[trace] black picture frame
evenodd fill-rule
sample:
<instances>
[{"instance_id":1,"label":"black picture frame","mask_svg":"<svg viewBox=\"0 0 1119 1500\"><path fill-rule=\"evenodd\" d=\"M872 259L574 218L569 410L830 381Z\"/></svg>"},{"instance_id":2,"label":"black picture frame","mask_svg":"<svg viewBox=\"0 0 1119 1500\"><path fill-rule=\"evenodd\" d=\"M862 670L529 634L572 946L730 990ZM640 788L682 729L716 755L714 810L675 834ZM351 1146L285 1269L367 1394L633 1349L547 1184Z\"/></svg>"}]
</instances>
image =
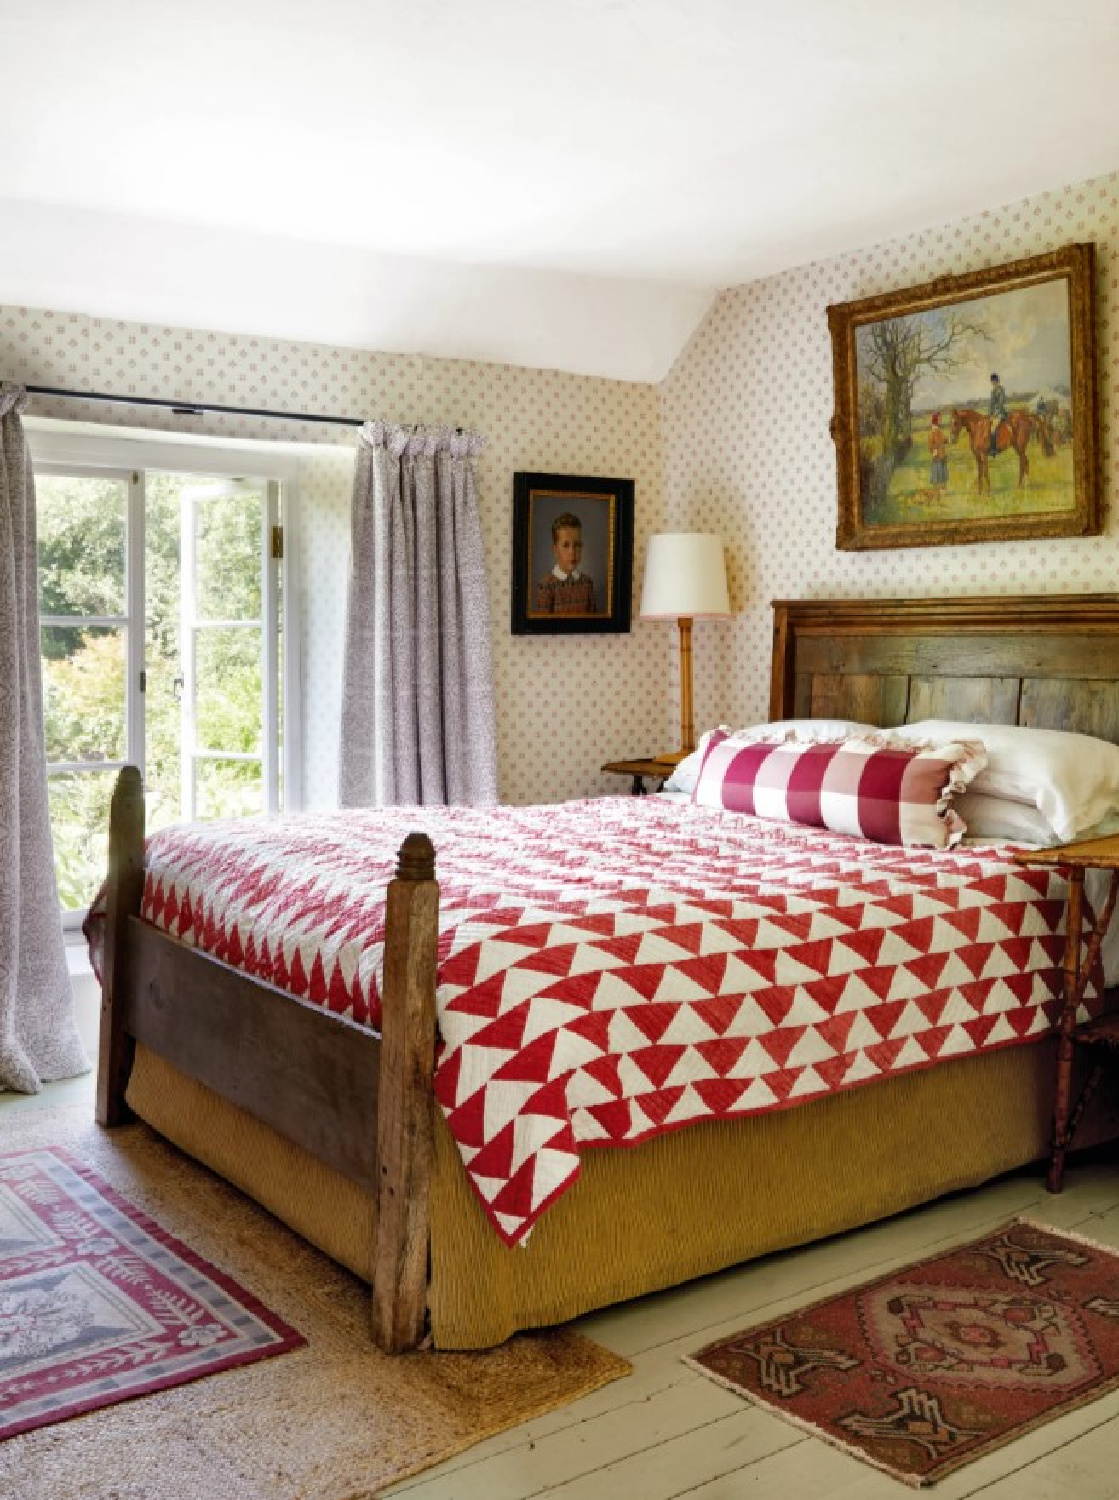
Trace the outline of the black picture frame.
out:
<instances>
[{"instance_id":1,"label":"black picture frame","mask_svg":"<svg viewBox=\"0 0 1119 1500\"><path fill-rule=\"evenodd\" d=\"M514 473L511 631L516 635L540 635L629 632L631 623L634 481L630 479L520 472ZM553 549L553 526L568 514L579 520L583 551L580 570L591 585L593 609L558 613L544 602L556 603L554 591L542 589L555 564Z\"/></svg>"}]
</instances>

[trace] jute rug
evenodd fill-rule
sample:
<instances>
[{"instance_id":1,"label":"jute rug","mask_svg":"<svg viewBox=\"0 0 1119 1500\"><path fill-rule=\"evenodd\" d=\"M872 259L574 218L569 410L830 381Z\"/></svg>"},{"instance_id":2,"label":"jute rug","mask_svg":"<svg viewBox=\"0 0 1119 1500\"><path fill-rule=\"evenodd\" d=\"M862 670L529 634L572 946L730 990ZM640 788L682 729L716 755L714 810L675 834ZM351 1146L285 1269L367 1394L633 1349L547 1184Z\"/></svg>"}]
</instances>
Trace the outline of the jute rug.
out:
<instances>
[{"instance_id":1,"label":"jute rug","mask_svg":"<svg viewBox=\"0 0 1119 1500\"><path fill-rule=\"evenodd\" d=\"M686 1363L780 1416L906 1482L920 1487L1119 1386L1119 1252L1025 1222L1020 1222L947 1253L919 1262L790 1315L708 1345Z\"/></svg>"},{"instance_id":2,"label":"jute rug","mask_svg":"<svg viewBox=\"0 0 1119 1500\"><path fill-rule=\"evenodd\" d=\"M629 1372L628 1363L570 1330L519 1336L497 1350L473 1354L416 1353L392 1359L379 1354L369 1340L367 1288L225 1183L136 1123L106 1134L91 1123L86 1106L0 1109L4 1153L58 1145L109 1182L117 1193L239 1284L306 1339L306 1347L23 1433L0 1443L0 1495L34 1494L37 1500L341 1500L366 1500L394 1481L419 1472L493 1434L556 1408Z\"/></svg>"}]
</instances>

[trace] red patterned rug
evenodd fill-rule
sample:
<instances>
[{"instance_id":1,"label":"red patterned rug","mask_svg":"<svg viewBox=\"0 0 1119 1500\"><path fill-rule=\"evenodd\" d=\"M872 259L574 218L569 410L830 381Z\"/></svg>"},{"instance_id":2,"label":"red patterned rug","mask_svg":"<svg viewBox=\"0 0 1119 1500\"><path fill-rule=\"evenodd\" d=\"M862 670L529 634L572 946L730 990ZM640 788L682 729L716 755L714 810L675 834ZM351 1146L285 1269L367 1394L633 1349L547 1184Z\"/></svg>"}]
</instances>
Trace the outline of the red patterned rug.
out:
<instances>
[{"instance_id":1,"label":"red patterned rug","mask_svg":"<svg viewBox=\"0 0 1119 1500\"><path fill-rule=\"evenodd\" d=\"M685 1363L829 1442L913 1485L925 1485L1034 1428L1119 1386L1119 1252L1020 1221L982 1239L899 1270L795 1313L710 1344Z\"/></svg>"},{"instance_id":2,"label":"red patterned rug","mask_svg":"<svg viewBox=\"0 0 1119 1500\"><path fill-rule=\"evenodd\" d=\"M50 1148L0 1156L0 1440L82 1413L303 1346L306 1341L239 1285L125 1202L105 1181L64 1150Z\"/></svg>"}]
</instances>

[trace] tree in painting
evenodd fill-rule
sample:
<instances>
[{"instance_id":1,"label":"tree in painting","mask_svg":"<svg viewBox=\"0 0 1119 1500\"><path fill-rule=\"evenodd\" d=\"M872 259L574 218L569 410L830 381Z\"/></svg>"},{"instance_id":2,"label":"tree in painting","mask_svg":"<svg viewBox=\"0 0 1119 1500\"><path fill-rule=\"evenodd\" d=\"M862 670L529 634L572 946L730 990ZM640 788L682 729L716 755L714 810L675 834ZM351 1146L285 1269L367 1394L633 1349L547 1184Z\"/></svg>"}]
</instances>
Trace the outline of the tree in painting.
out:
<instances>
[{"instance_id":1,"label":"tree in painting","mask_svg":"<svg viewBox=\"0 0 1119 1500\"><path fill-rule=\"evenodd\" d=\"M912 445L913 399L918 380L924 375L947 372L957 368L974 340L991 339L985 325L955 309L879 321L865 329L865 343L860 333L860 364L867 378L861 387L874 402L881 443L881 456L892 468L904 460ZM864 424L860 409L860 430Z\"/></svg>"}]
</instances>

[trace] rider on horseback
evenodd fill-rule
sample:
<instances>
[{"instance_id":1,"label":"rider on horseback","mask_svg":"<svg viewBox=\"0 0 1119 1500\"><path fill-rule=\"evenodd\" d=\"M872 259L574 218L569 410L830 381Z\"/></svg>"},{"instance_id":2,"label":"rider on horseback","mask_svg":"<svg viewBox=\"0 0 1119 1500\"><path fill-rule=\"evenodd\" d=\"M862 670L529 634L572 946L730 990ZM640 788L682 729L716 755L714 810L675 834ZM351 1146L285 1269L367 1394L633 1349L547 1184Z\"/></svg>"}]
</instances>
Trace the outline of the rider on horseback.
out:
<instances>
[{"instance_id":1,"label":"rider on horseback","mask_svg":"<svg viewBox=\"0 0 1119 1500\"><path fill-rule=\"evenodd\" d=\"M989 402L989 417L990 425L989 448L990 456L997 456L997 435L1000 424L1007 419L1006 393L996 372L990 375L991 387Z\"/></svg>"}]
</instances>

